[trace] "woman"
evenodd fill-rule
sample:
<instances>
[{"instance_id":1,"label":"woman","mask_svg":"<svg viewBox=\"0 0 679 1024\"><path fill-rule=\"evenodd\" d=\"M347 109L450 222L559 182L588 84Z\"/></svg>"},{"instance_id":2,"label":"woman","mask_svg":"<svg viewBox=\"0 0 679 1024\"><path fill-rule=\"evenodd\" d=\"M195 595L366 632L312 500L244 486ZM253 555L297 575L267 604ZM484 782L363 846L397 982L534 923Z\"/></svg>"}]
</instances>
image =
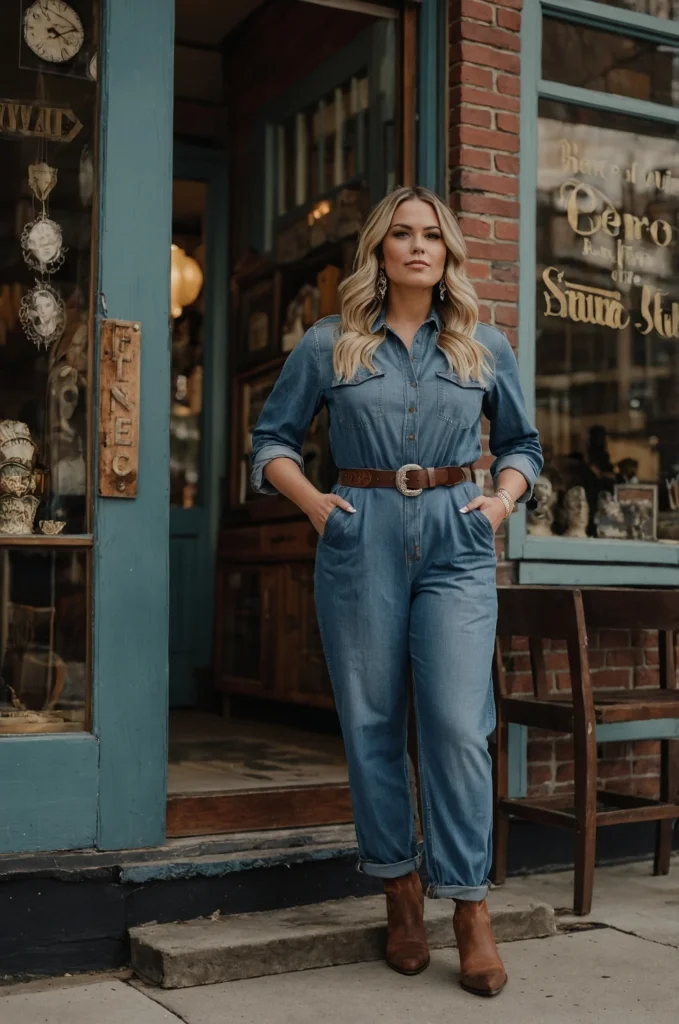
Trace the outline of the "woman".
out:
<instances>
[{"instance_id":1,"label":"woman","mask_svg":"<svg viewBox=\"0 0 679 1024\"><path fill-rule=\"evenodd\" d=\"M496 995L508 980L493 937L485 901L491 860L492 789L487 737L496 724L490 671L496 624L495 531L517 501L527 501L543 463L537 433L527 419L514 356L504 333L477 323L477 299L465 271L465 244L453 214L439 198L424 188L398 188L376 206L362 231L353 274L342 284L342 313L313 325L290 355L263 409L253 436L252 479L256 491L285 494L305 512L320 535L314 572L317 614L345 744L359 851L359 869L384 880L388 917L387 962L403 974L416 974L429 964L406 746L409 676L412 668L418 738L424 842L431 897L455 899L454 927L461 959L461 986L479 995ZM324 404L329 407L331 448L341 475L331 494L322 494L304 478L301 448L309 423ZM495 495L483 497L469 467L481 454L481 413L489 419Z\"/></svg>"}]
</instances>

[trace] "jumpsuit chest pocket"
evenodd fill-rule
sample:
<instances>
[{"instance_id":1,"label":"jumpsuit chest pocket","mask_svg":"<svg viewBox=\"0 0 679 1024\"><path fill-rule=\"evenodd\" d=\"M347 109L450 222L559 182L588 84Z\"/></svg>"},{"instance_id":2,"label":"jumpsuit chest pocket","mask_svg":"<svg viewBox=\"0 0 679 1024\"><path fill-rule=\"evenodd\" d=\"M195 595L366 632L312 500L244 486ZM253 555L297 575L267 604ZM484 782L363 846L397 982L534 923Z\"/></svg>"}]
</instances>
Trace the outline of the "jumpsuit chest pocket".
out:
<instances>
[{"instance_id":1,"label":"jumpsuit chest pocket","mask_svg":"<svg viewBox=\"0 0 679 1024\"><path fill-rule=\"evenodd\" d=\"M437 381L437 417L457 427L468 428L474 426L481 416L483 399L486 392L486 385L475 379L462 380L455 371L436 371Z\"/></svg>"},{"instance_id":2,"label":"jumpsuit chest pocket","mask_svg":"<svg viewBox=\"0 0 679 1024\"><path fill-rule=\"evenodd\" d=\"M333 381L331 389L332 404L342 429L364 429L383 415L384 409L383 403L384 371L373 372L364 367L360 367L350 380Z\"/></svg>"}]
</instances>

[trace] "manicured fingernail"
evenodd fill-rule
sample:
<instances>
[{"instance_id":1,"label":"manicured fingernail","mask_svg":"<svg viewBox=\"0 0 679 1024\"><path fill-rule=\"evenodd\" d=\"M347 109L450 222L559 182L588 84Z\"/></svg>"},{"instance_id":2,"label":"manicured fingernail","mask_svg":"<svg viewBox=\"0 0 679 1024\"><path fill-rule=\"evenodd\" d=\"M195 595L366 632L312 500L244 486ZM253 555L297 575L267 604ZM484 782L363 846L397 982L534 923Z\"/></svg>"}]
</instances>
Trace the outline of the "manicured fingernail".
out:
<instances>
[{"instance_id":1,"label":"manicured fingernail","mask_svg":"<svg viewBox=\"0 0 679 1024\"><path fill-rule=\"evenodd\" d=\"M353 513L357 511L353 506L349 506L348 512L349 511Z\"/></svg>"},{"instance_id":2,"label":"manicured fingernail","mask_svg":"<svg viewBox=\"0 0 679 1024\"><path fill-rule=\"evenodd\" d=\"M469 509L465 506L466 507L462 507L458 510L462 513L466 513L468 510Z\"/></svg>"}]
</instances>

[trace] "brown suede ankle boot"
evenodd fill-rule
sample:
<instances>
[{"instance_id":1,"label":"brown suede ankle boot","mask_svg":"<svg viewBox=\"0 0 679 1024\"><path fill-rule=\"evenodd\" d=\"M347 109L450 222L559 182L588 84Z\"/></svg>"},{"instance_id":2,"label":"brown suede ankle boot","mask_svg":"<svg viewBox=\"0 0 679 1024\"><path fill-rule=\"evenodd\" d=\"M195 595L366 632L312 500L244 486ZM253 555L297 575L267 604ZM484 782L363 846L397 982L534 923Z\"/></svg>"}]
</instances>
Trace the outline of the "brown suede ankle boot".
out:
<instances>
[{"instance_id":1,"label":"brown suede ankle boot","mask_svg":"<svg viewBox=\"0 0 679 1024\"><path fill-rule=\"evenodd\" d=\"M461 972L460 985L469 992L484 996L496 996L507 983L507 975L495 943L486 901L456 900L453 924L459 952Z\"/></svg>"},{"instance_id":2,"label":"brown suede ankle boot","mask_svg":"<svg viewBox=\"0 0 679 1024\"><path fill-rule=\"evenodd\" d=\"M415 975L424 970L429 964L430 960L423 915L424 899L420 877L418 871L414 870L407 875L396 878L383 880L387 904L387 944L386 955L388 966L404 975Z\"/></svg>"}]
</instances>

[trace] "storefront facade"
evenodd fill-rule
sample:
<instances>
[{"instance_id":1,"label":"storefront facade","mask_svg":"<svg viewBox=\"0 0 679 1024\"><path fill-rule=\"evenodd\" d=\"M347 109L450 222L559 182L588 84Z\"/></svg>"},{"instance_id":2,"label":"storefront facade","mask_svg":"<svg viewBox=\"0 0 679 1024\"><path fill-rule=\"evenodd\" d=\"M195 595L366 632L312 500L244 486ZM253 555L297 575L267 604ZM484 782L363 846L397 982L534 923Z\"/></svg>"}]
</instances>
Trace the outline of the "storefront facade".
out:
<instances>
[{"instance_id":1,"label":"storefront facade","mask_svg":"<svg viewBox=\"0 0 679 1024\"><path fill-rule=\"evenodd\" d=\"M42 498L34 531L1 535L4 712L0 718L0 775L4 780L0 852L10 854L89 849L111 852L161 846L167 838L168 706L186 706L194 670L220 658L221 697L282 695L301 627L285 626L284 613L305 604L310 553L303 524L250 503L242 473L247 431L237 403L267 385L260 316L240 338L244 297L255 303L265 281L283 280L279 302L292 309L307 279L289 271L298 210L322 223L348 181L367 179L356 206L394 184L416 180L448 196L465 234L484 321L498 326L516 344L526 398L541 431L547 461L538 510L516 514L499 546L499 583L679 585L679 361L676 226L678 14L670 3L516 0L324 5L375 19L366 36L347 23L345 40L322 63L265 90L255 106L256 80L199 153L190 143L195 111L175 89L177 47L200 49L176 38L173 4L155 0L65 5L49 0L50 22L26 1L11 16L5 39L23 38L19 54L5 53L0 144L14 170L6 222L6 273L2 280L7 344L0 343L2 420L32 427L4 429L20 454L8 476L28 481L21 496ZM173 364L176 336L169 338L171 245L174 237L212 252L207 317L224 344L186 371ZM513 733L513 791L558 790L570 783L568 746ZM356 131L342 153L316 150L302 171L300 123L338 91L347 96ZM634 636L600 637L601 685L652 685L656 652ZM265 604L274 593L283 605L271 663L236 658L245 636L236 613L248 607L248 583ZM193 497L197 480L173 460L191 402L189 380L206 380L200 407L211 422L211 443L202 447L203 518ZM671 722L661 732L621 732L615 770L636 792L651 791L657 772L656 737L677 735ZM223 49L227 98L237 95L262 21ZM211 235L193 238L189 221L196 194L176 182L205 182ZM40 362L21 372L44 390L16 399L10 377L32 344ZM288 701L329 708L313 682L288 687ZM41 217L62 229L46 248L28 236ZM300 3L300 55L319 5ZM365 68L380 83L380 104L362 100ZM246 258L249 243L260 254L288 251L270 267ZM340 258L302 251L316 275ZM72 31L76 52L48 52L53 40ZM554 689L564 684L561 651L550 653ZM249 193L251 151L261 154L260 184ZM514 653L515 686L526 683L521 651ZM58 536L40 532L40 521L67 522ZM45 53L69 72L61 77L44 71ZM276 369L287 348L274 338L270 365ZM173 196L187 215L172 229ZM229 220L229 242L213 228ZM373 138L360 135L363 110ZM54 408L34 409L52 392ZM245 123L260 133L245 142ZM25 294L34 306L20 319ZM192 621L192 644L180 642Z\"/></svg>"}]
</instances>

